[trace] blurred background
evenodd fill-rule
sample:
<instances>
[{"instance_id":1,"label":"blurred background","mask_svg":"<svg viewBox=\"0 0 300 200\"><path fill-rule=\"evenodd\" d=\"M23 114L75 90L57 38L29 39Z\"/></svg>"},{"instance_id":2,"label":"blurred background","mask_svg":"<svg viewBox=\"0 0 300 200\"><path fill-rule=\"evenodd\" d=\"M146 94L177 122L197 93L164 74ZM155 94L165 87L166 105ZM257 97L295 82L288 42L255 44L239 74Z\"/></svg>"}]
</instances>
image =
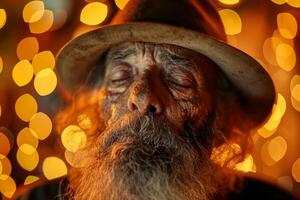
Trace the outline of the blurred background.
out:
<instances>
[{"instance_id":1,"label":"blurred background","mask_svg":"<svg viewBox=\"0 0 300 200\"><path fill-rule=\"evenodd\" d=\"M84 114L78 117L78 124L68 126L60 135L65 152L58 151L52 124L52 119L56 104L52 102L58 89L55 71L55 56L65 43L81 34L100 27L108 23L115 12L125 6L128 0L10 0L0 0L0 197L11 198L21 192L20 188L29 187L42 180L52 180L67 174L68 168L73 163L66 155L84 147L86 140L85 132L91 125L91 121ZM263 126L253 132L254 150L252 154L247 155L245 160L237 165L235 169L246 172L254 172L258 176L279 185L300 198L300 65L299 61L300 51L300 40L298 28L300 24L300 0L211 0L217 7L226 31L228 43L248 53L261 63L271 75L277 90L277 100L274 105L271 117Z\"/></svg>"}]
</instances>

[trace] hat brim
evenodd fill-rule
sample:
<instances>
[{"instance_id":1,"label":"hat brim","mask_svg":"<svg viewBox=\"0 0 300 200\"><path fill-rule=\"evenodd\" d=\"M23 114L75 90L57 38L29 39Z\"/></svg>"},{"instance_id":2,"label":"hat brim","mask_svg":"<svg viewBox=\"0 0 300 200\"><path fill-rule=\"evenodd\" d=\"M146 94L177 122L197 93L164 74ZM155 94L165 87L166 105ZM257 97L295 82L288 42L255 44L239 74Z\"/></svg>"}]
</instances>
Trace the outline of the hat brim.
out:
<instances>
[{"instance_id":1,"label":"hat brim","mask_svg":"<svg viewBox=\"0 0 300 200\"><path fill-rule=\"evenodd\" d=\"M157 23L141 22L132 22L119 25L109 25L82 35L69 42L60 52L58 55L56 63L59 79L67 90L74 91L84 85L89 73L95 64L99 59L108 49L117 44L124 42L136 41L163 44L168 44L180 46L194 51L203 54L217 64L247 103L249 107L245 113L246 117L251 118L255 126L259 125L267 118L271 111L275 98L275 89L272 81L269 75L257 61L247 54L221 41L215 39L206 34L175 26Z\"/></svg>"}]
</instances>

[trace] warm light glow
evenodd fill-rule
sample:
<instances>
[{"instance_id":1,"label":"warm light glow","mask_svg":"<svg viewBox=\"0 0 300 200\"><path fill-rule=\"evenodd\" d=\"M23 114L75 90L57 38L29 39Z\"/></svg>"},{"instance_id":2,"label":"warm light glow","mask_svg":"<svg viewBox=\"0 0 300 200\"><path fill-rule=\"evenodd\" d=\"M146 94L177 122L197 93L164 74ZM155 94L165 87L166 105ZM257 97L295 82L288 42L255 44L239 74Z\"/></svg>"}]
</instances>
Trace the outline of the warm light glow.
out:
<instances>
[{"instance_id":1,"label":"warm light glow","mask_svg":"<svg viewBox=\"0 0 300 200\"><path fill-rule=\"evenodd\" d=\"M23 17L24 21L28 23L32 23L36 22L42 18L44 11L44 5L43 1L30 1L30 2L26 4L23 10Z\"/></svg>"},{"instance_id":2,"label":"warm light glow","mask_svg":"<svg viewBox=\"0 0 300 200\"><path fill-rule=\"evenodd\" d=\"M296 8L300 8L300 0L287 0L288 2L287 3L291 6Z\"/></svg>"},{"instance_id":3,"label":"warm light glow","mask_svg":"<svg viewBox=\"0 0 300 200\"><path fill-rule=\"evenodd\" d=\"M0 175L0 191L5 197L10 198L13 196L16 190L16 184L14 180L9 176L5 175Z\"/></svg>"},{"instance_id":4,"label":"warm light glow","mask_svg":"<svg viewBox=\"0 0 300 200\"><path fill-rule=\"evenodd\" d=\"M49 68L52 69L54 69L55 63L55 59L53 53L50 51L43 51L35 55L32 61L33 71L34 69L34 74L37 75L41 70Z\"/></svg>"},{"instance_id":5,"label":"warm light glow","mask_svg":"<svg viewBox=\"0 0 300 200\"><path fill-rule=\"evenodd\" d=\"M292 175L295 180L295 181L299 183L300 181L300 158L298 158L294 163L292 167Z\"/></svg>"},{"instance_id":6,"label":"warm light glow","mask_svg":"<svg viewBox=\"0 0 300 200\"><path fill-rule=\"evenodd\" d=\"M80 21L85 24L90 25L97 25L101 23L106 19L108 12L108 6L103 3L98 2L94 2L88 4L82 9L80 17Z\"/></svg>"},{"instance_id":7,"label":"warm light glow","mask_svg":"<svg viewBox=\"0 0 300 200\"><path fill-rule=\"evenodd\" d=\"M89 117L85 114L82 114L77 117L77 121L80 127L85 130L90 129L92 127L92 123Z\"/></svg>"},{"instance_id":8,"label":"warm light glow","mask_svg":"<svg viewBox=\"0 0 300 200\"><path fill-rule=\"evenodd\" d=\"M286 153L287 149L287 144L286 140L282 137L281 136L277 136L270 141L268 145L268 150L271 158L276 162L282 159Z\"/></svg>"},{"instance_id":9,"label":"warm light glow","mask_svg":"<svg viewBox=\"0 0 300 200\"><path fill-rule=\"evenodd\" d=\"M36 91L40 96L44 96L48 95L52 93L56 87L57 83L57 78L55 72L51 69L47 68L40 71L36 76L34 80L34 87Z\"/></svg>"},{"instance_id":10,"label":"warm light glow","mask_svg":"<svg viewBox=\"0 0 300 200\"><path fill-rule=\"evenodd\" d=\"M70 125L64 129L61 136L61 141L65 148L71 152L75 152L84 147L86 143L86 135L84 131L79 127L75 125Z\"/></svg>"},{"instance_id":11,"label":"warm light glow","mask_svg":"<svg viewBox=\"0 0 300 200\"><path fill-rule=\"evenodd\" d=\"M0 29L3 28L6 22L7 18L6 13L4 9L0 9Z\"/></svg>"},{"instance_id":12,"label":"warm light glow","mask_svg":"<svg viewBox=\"0 0 300 200\"><path fill-rule=\"evenodd\" d=\"M242 22L240 17L238 13L237 14L234 10L228 9L222 9L224 10L220 10L219 13L225 29L226 34L229 35L235 35L240 33L242 28Z\"/></svg>"},{"instance_id":13,"label":"warm light glow","mask_svg":"<svg viewBox=\"0 0 300 200\"><path fill-rule=\"evenodd\" d=\"M25 170L30 171L34 170L38 164L39 160L39 156L37 150L32 146L28 144L24 144L20 146L17 152L17 160L20 166L25 169Z\"/></svg>"},{"instance_id":14,"label":"warm light glow","mask_svg":"<svg viewBox=\"0 0 300 200\"><path fill-rule=\"evenodd\" d=\"M300 102L300 84L298 84L293 87L295 88L293 88L291 93L293 98L296 100Z\"/></svg>"},{"instance_id":15,"label":"warm light glow","mask_svg":"<svg viewBox=\"0 0 300 200\"><path fill-rule=\"evenodd\" d=\"M30 32L32 33L39 34L43 33L47 31L52 27L54 20L54 15L52 11L48 10L43 10L45 11L38 11L37 14L41 12L43 13L42 19L41 17L37 22L31 23L29 24Z\"/></svg>"},{"instance_id":16,"label":"warm light glow","mask_svg":"<svg viewBox=\"0 0 300 200\"><path fill-rule=\"evenodd\" d=\"M282 69L286 71L290 71L295 67L296 61L296 54L294 50L290 45L282 43L283 44L278 45L276 49L276 59L278 64Z\"/></svg>"},{"instance_id":17,"label":"warm light glow","mask_svg":"<svg viewBox=\"0 0 300 200\"><path fill-rule=\"evenodd\" d=\"M35 148L35 150L38 146L39 142L36 136L35 138L35 134L36 135L32 129L25 127L27 128L24 128L18 133L17 138L17 143L18 147L20 147L24 144L28 144Z\"/></svg>"},{"instance_id":18,"label":"warm light glow","mask_svg":"<svg viewBox=\"0 0 300 200\"><path fill-rule=\"evenodd\" d=\"M25 94L21 96L17 99L15 106L15 109L16 113L20 119L26 122L28 122L33 115L37 112L38 108L38 106L36 100L29 94Z\"/></svg>"},{"instance_id":19,"label":"warm light glow","mask_svg":"<svg viewBox=\"0 0 300 200\"><path fill-rule=\"evenodd\" d=\"M272 64L273 65L277 65L277 63L275 53L273 46L273 40L272 38L268 38L264 41L263 48L263 53L264 57L268 63Z\"/></svg>"},{"instance_id":20,"label":"warm light glow","mask_svg":"<svg viewBox=\"0 0 300 200\"><path fill-rule=\"evenodd\" d=\"M239 0L219 0L219 2L220 2L227 5L233 5L239 3Z\"/></svg>"},{"instance_id":21,"label":"warm light glow","mask_svg":"<svg viewBox=\"0 0 300 200\"><path fill-rule=\"evenodd\" d=\"M288 39L292 39L296 36L297 30L297 22L294 16L289 13L279 13L277 16L277 23L280 34L284 37Z\"/></svg>"},{"instance_id":22,"label":"warm light glow","mask_svg":"<svg viewBox=\"0 0 300 200\"><path fill-rule=\"evenodd\" d=\"M43 172L46 178L49 180L55 179L66 175L67 173L67 168L65 163L60 158L54 157L49 157L44 160L42 167Z\"/></svg>"},{"instance_id":23,"label":"warm light glow","mask_svg":"<svg viewBox=\"0 0 300 200\"><path fill-rule=\"evenodd\" d=\"M244 160L245 161L243 161L239 163L235 166L235 169L240 171L247 172L254 171L253 168L254 165L253 158L251 155L247 155Z\"/></svg>"},{"instance_id":24,"label":"warm light glow","mask_svg":"<svg viewBox=\"0 0 300 200\"><path fill-rule=\"evenodd\" d=\"M35 182L39 180L39 177L33 176L29 175L31 176L27 176L24 182L24 185L28 185Z\"/></svg>"},{"instance_id":25,"label":"warm light glow","mask_svg":"<svg viewBox=\"0 0 300 200\"><path fill-rule=\"evenodd\" d=\"M292 91L295 86L296 85L300 84L300 75L294 75L291 80L290 85L290 89L291 93Z\"/></svg>"},{"instance_id":26,"label":"warm light glow","mask_svg":"<svg viewBox=\"0 0 300 200\"><path fill-rule=\"evenodd\" d=\"M2 172L3 169L1 161L0 162L0 174L1 176Z\"/></svg>"},{"instance_id":27,"label":"warm light glow","mask_svg":"<svg viewBox=\"0 0 300 200\"><path fill-rule=\"evenodd\" d=\"M36 135L35 135L38 139L43 140L47 138L50 134L52 130L52 124L51 120L45 113L39 112L35 114L34 114L30 120L29 125L29 127L33 130Z\"/></svg>"},{"instance_id":28,"label":"warm light glow","mask_svg":"<svg viewBox=\"0 0 300 200\"><path fill-rule=\"evenodd\" d=\"M269 153L269 142L267 142L262 145L260 153L261 157L261 158L266 165L270 166L275 164L276 163L271 157Z\"/></svg>"},{"instance_id":29,"label":"warm light glow","mask_svg":"<svg viewBox=\"0 0 300 200\"><path fill-rule=\"evenodd\" d=\"M279 177L278 180L278 185L282 187L291 192L292 192L293 188L293 181L291 177L289 176L281 176L283 177Z\"/></svg>"},{"instance_id":30,"label":"warm light glow","mask_svg":"<svg viewBox=\"0 0 300 200\"><path fill-rule=\"evenodd\" d=\"M3 175L7 175L9 176L11 174L12 168L11 164L8 158L4 155L0 154L0 160L2 167L2 173Z\"/></svg>"},{"instance_id":31,"label":"warm light glow","mask_svg":"<svg viewBox=\"0 0 300 200\"><path fill-rule=\"evenodd\" d=\"M279 5L281 5L287 2L289 0L270 0L273 2Z\"/></svg>"},{"instance_id":32,"label":"warm light glow","mask_svg":"<svg viewBox=\"0 0 300 200\"><path fill-rule=\"evenodd\" d=\"M11 148L11 145L9 140L5 133L4 134L1 130L0 133L0 154L7 156Z\"/></svg>"},{"instance_id":33,"label":"warm light glow","mask_svg":"<svg viewBox=\"0 0 300 200\"><path fill-rule=\"evenodd\" d=\"M115 4L116 4L118 8L122 10L127 4L129 1L130 0L115 0Z\"/></svg>"},{"instance_id":34,"label":"warm light glow","mask_svg":"<svg viewBox=\"0 0 300 200\"><path fill-rule=\"evenodd\" d=\"M20 60L26 59L28 60L32 60L35 54L37 54L39 50L39 45L38 40L34 37L28 37L23 39L19 42L19 43L17 47L17 55Z\"/></svg>"},{"instance_id":35,"label":"warm light glow","mask_svg":"<svg viewBox=\"0 0 300 200\"><path fill-rule=\"evenodd\" d=\"M0 75L3 69L3 61L1 57L0 55Z\"/></svg>"},{"instance_id":36,"label":"warm light glow","mask_svg":"<svg viewBox=\"0 0 300 200\"><path fill-rule=\"evenodd\" d=\"M13 69L12 74L13 79L18 86L24 86L28 84L31 80L33 76L33 70L32 66L28 60L22 60L16 64Z\"/></svg>"},{"instance_id":37,"label":"warm light glow","mask_svg":"<svg viewBox=\"0 0 300 200\"><path fill-rule=\"evenodd\" d=\"M293 98L293 96L291 96L291 103L294 109L300 112L300 102Z\"/></svg>"}]
</instances>

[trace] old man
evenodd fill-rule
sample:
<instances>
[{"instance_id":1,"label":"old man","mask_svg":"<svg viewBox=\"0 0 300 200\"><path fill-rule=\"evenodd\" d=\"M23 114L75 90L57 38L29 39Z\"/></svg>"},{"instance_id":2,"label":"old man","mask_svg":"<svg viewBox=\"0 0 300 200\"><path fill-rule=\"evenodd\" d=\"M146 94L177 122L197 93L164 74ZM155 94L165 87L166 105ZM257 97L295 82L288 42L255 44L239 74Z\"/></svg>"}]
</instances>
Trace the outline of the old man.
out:
<instances>
[{"instance_id":1,"label":"old man","mask_svg":"<svg viewBox=\"0 0 300 200\"><path fill-rule=\"evenodd\" d=\"M273 186L244 175L238 174L226 168L240 162L251 145L250 130L259 126L269 116L274 100L275 92L273 84L267 72L250 56L224 43L225 36L221 21L216 11L209 1L191 0L131 0L123 10L118 12L109 25L83 35L72 41L62 49L57 60L57 67L61 82L65 89L74 96L73 104L57 115L58 133L67 125L77 123L78 116L84 114L93 124L86 132L88 139L87 145L75 153L66 154L67 159L72 160L74 165L67 178L68 182L65 188L60 188L60 198L91 200L196 200L219 199L294 199L285 192Z\"/></svg>"}]
</instances>

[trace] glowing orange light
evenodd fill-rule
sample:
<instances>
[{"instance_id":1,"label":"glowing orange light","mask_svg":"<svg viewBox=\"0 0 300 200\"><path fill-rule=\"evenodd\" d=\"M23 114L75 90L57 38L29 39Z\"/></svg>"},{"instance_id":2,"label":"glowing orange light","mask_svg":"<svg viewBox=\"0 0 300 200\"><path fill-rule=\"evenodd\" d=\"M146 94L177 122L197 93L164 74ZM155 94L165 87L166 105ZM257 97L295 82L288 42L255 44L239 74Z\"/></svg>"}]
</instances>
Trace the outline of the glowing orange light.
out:
<instances>
[{"instance_id":1,"label":"glowing orange light","mask_svg":"<svg viewBox=\"0 0 300 200\"><path fill-rule=\"evenodd\" d=\"M6 134L1 131L0 132L0 154L5 155L5 156L8 155L9 152L11 148L11 145L9 140L6 135Z\"/></svg>"},{"instance_id":2,"label":"glowing orange light","mask_svg":"<svg viewBox=\"0 0 300 200\"><path fill-rule=\"evenodd\" d=\"M233 5L239 3L239 0L218 0L222 3L228 5Z\"/></svg>"},{"instance_id":3,"label":"glowing orange light","mask_svg":"<svg viewBox=\"0 0 300 200\"><path fill-rule=\"evenodd\" d=\"M38 164L39 160L39 156L38 153L34 147L28 144L22 144L19 148L17 152L17 160L20 166L24 169L28 171L31 171L35 169Z\"/></svg>"},{"instance_id":4,"label":"glowing orange light","mask_svg":"<svg viewBox=\"0 0 300 200\"><path fill-rule=\"evenodd\" d=\"M287 3L291 6L296 8L300 8L300 0L287 0L288 2Z\"/></svg>"},{"instance_id":5,"label":"glowing orange light","mask_svg":"<svg viewBox=\"0 0 300 200\"><path fill-rule=\"evenodd\" d=\"M55 59L53 53L50 51L42 51L34 56L32 61L33 71L34 69L34 74L37 75L41 70L49 68L52 69L54 69L55 63Z\"/></svg>"},{"instance_id":6,"label":"glowing orange light","mask_svg":"<svg viewBox=\"0 0 300 200\"><path fill-rule=\"evenodd\" d=\"M62 143L66 149L72 152L75 152L82 148L84 148L87 139L86 136L85 132L79 127L75 125L70 125L64 129L62 135L61 134L61 139Z\"/></svg>"},{"instance_id":7,"label":"glowing orange light","mask_svg":"<svg viewBox=\"0 0 300 200\"><path fill-rule=\"evenodd\" d=\"M24 21L28 23L32 23L36 22L42 18L44 11L44 5L43 1L30 1L30 2L26 4L23 10L23 17Z\"/></svg>"},{"instance_id":8,"label":"glowing orange light","mask_svg":"<svg viewBox=\"0 0 300 200\"><path fill-rule=\"evenodd\" d=\"M39 50L39 45L38 40L34 37L29 37L22 39L19 43L17 47L17 55L20 60L24 60L24 59L28 60L32 60L32 59L36 53L37 54Z\"/></svg>"},{"instance_id":9,"label":"glowing orange light","mask_svg":"<svg viewBox=\"0 0 300 200\"><path fill-rule=\"evenodd\" d=\"M297 22L294 16L289 13L279 13L277 16L277 23L280 34L284 37L289 39L293 39L296 35L297 31Z\"/></svg>"},{"instance_id":10,"label":"glowing orange light","mask_svg":"<svg viewBox=\"0 0 300 200\"><path fill-rule=\"evenodd\" d=\"M24 185L28 185L35 182L39 180L39 177L35 176L30 176L32 175L28 176L27 176L24 182Z\"/></svg>"},{"instance_id":11,"label":"glowing orange light","mask_svg":"<svg viewBox=\"0 0 300 200\"><path fill-rule=\"evenodd\" d=\"M77 117L77 121L80 127L85 130L88 129L90 129L92 125L91 119L85 114L82 114Z\"/></svg>"},{"instance_id":12,"label":"glowing orange light","mask_svg":"<svg viewBox=\"0 0 300 200\"><path fill-rule=\"evenodd\" d=\"M31 80L33 76L33 70L32 66L28 60L22 60L16 64L13 69L12 74L13 79L18 86L24 86L28 84Z\"/></svg>"},{"instance_id":13,"label":"glowing orange light","mask_svg":"<svg viewBox=\"0 0 300 200\"><path fill-rule=\"evenodd\" d=\"M38 108L38 106L36 100L29 94L25 94L21 96L17 99L15 106L15 109L16 113L20 119L26 122L28 122L33 115L37 112Z\"/></svg>"},{"instance_id":14,"label":"glowing orange light","mask_svg":"<svg viewBox=\"0 0 300 200\"><path fill-rule=\"evenodd\" d=\"M54 157L47 157L44 161L42 167L43 172L45 176L48 180L57 179L55 178L61 177L67 174L67 168L65 164L60 158Z\"/></svg>"},{"instance_id":15,"label":"glowing orange light","mask_svg":"<svg viewBox=\"0 0 300 200\"><path fill-rule=\"evenodd\" d=\"M52 11L48 10L43 10L45 11L40 11L36 12L38 13L42 12L43 14L42 18L40 18L37 22L31 23L29 24L30 32L32 33L39 34L43 33L47 31L52 27L54 20L54 15Z\"/></svg>"},{"instance_id":16,"label":"glowing orange light","mask_svg":"<svg viewBox=\"0 0 300 200\"><path fill-rule=\"evenodd\" d=\"M44 96L48 95L52 93L56 87L57 83L57 78L55 72L51 69L47 68L40 71L36 76L34 80L34 87L37 92L40 96Z\"/></svg>"},{"instance_id":17,"label":"glowing orange light","mask_svg":"<svg viewBox=\"0 0 300 200\"><path fill-rule=\"evenodd\" d=\"M3 28L6 22L7 18L6 13L4 9L0 9L0 29Z\"/></svg>"},{"instance_id":18,"label":"glowing orange light","mask_svg":"<svg viewBox=\"0 0 300 200\"><path fill-rule=\"evenodd\" d=\"M108 12L108 6L103 3L98 2L94 2L88 4L82 9L80 17L80 21L85 24L90 25L97 25L101 23L106 19Z\"/></svg>"},{"instance_id":19,"label":"glowing orange light","mask_svg":"<svg viewBox=\"0 0 300 200\"><path fill-rule=\"evenodd\" d=\"M119 9L122 9L120 10L124 9L124 8L127 4L129 1L130 0L115 0L115 3Z\"/></svg>"},{"instance_id":20,"label":"glowing orange light","mask_svg":"<svg viewBox=\"0 0 300 200\"><path fill-rule=\"evenodd\" d=\"M294 163L292 167L292 175L296 182L300 182L300 158L298 158Z\"/></svg>"},{"instance_id":21,"label":"glowing orange light","mask_svg":"<svg viewBox=\"0 0 300 200\"><path fill-rule=\"evenodd\" d=\"M290 71L295 67L296 61L296 54L294 50L290 45L286 44L283 43L283 44L278 45L276 49L276 59L278 64L282 69L286 71Z\"/></svg>"},{"instance_id":22,"label":"glowing orange light","mask_svg":"<svg viewBox=\"0 0 300 200\"><path fill-rule=\"evenodd\" d=\"M253 170L254 166L253 157L251 155L247 155L244 160L245 161L243 161L239 163L235 166L235 169L240 171L247 172L253 171L254 172L254 170Z\"/></svg>"},{"instance_id":23,"label":"glowing orange light","mask_svg":"<svg viewBox=\"0 0 300 200\"><path fill-rule=\"evenodd\" d=\"M0 154L0 160L2 167L2 175L7 175L8 177L11 173L12 167L10 162L8 158L4 155Z\"/></svg>"},{"instance_id":24,"label":"glowing orange light","mask_svg":"<svg viewBox=\"0 0 300 200\"><path fill-rule=\"evenodd\" d=\"M220 16L224 26L226 34L229 35L235 35L240 33L242 29L242 22L240 17L238 13L237 14L234 10L228 9L223 9L219 11Z\"/></svg>"},{"instance_id":25,"label":"glowing orange light","mask_svg":"<svg viewBox=\"0 0 300 200\"><path fill-rule=\"evenodd\" d=\"M0 55L0 75L3 69L3 61L1 57Z\"/></svg>"},{"instance_id":26,"label":"glowing orange light","mask_svg":"<svg viewBox=\"0 0 300 200\"><path fill-rule=\"evenodd\" d=\"M29 127L33 130L36 135L35 135L38 139L43 140L47 138L50 134L52 130L52 124L51 120L45 113L39 112L35 114L34 114L30 120L29 125Z\"/></svg>"},{"instance_id":27,"label":"glowing orange light","mask_svg":"<svg viewBox=\"0 0 300 200\"><path fill-rule=\"evenodd\" d=\"M269 153L269 142L265 142L267 143L264 143L261 149L260 156L261 154L261 158L266 165L270 166L275 164L276 163L271 157Z\"/></svg>"},{"instance_id":28,"label":"glowing orange light","mask_svg":"<svg viewBox=\"0 0 300 200\"><path fill-rule=\"evenodd\" d=\"M294 89L293 87L291 94L292 92L292 96L295 100L300 101L300 84L298 84L294 86Z\"/></svg>"},{"instance_id":29,"label":"glowing orange light","mask_svg":"<svg viewBox=\"0 0 300 200\"><path fill-rule=\"evenodd\" d=\"M268 145L268 150L271 158L276 162L282 159L286 153L287 149L287 144L286 140L282 137L281 136L277 136L270 141Z\"/></svg>"},{"instance_id":30,"label":"glowing orange light","mask_svg":"<svg viewBox=\"0 0 300 200\"><path fill-rule=\"evenodd\" d=\"M14 194L16 190L16 184L14 180L9 176L5 175L0 175L0 191L4 196L8 198L12 198L12 197Z\"/></svg>"},{"instance_id":31,"label":"glowing orange light","mask_svg":"<svg viewBox=\"0 0 300 200\"><path fill-rule=\"evenodd\" d=\"M36 135L32 129L25 127L27 128L24 128L18 133L17 138L17 143L18 147L20 147L24 144L28 144L35 148L35 150L38 146L39 142L37 138L34 136Z\"/></svg>"}]
</instances>

